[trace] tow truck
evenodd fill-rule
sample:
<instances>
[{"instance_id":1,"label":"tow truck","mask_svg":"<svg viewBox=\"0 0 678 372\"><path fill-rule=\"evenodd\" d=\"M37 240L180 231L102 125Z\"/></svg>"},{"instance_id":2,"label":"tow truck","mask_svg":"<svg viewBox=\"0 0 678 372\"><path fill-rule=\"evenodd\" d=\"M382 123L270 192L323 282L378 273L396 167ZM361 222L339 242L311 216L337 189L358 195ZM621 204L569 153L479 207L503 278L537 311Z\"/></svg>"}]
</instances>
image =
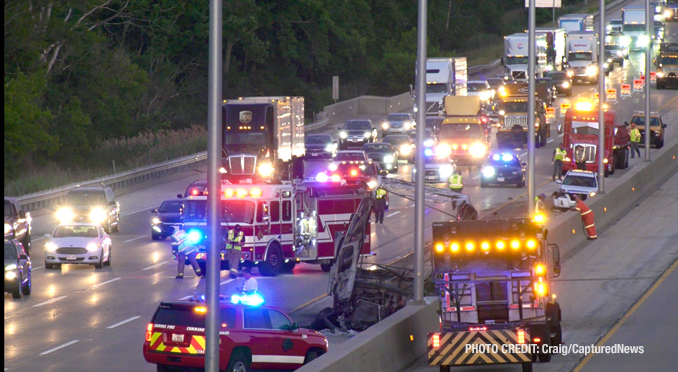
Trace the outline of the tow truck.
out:
<instances>
[{"instance_id":1,"label":"tow truck","mask_svg":"<svg viewBox=\"0 0 678 372\"><path fill-rule=\"evenodd\" d=\"M660 46L659 55L654 60L657 69L656 84L656 89L665 89L667 85L674 85L678 86L678 43L661 43Z\"/></svg>"},{"instance_id":2,"label":"tow truck","mask_svg":"<svg viewBox=\"0 0 678 372\"><path fill-rule=\"evenodd\" d=\"M496 136L499 147L509 147L522 146L527 143L528 125L528 103L528 87L527 83L515 83L513 84L508 84L498 89L499 97L498 102L499 116L497 126L497 132ZM546 121L545 103L535 97L535 146L538 147L545 146L548 137L550 137L550 126Z\"/></svg>"},{"instance_id":3,"label":"tow truck","mask_svg":"<svg viewBox=\"0 0 678 372\"><path fill-rule=\"evenodd\" d=\"M480 96L446 96L444 100L444 119L441 125L438 137L439 143L435 150L436 155L448 156L459 165L474 165L479 166L484 160L490 145L489 126L489 118L482 109Z\"/></svg>"},{"instance_id":4,"label":"tow truck","mask_svg":"<svg viewBox=\"0 0 678 372\"><path fill-rule=\"evenodd\" d=\"M370 199L370 190L361 183L348 183L337 174L329 176L322 172L314 178L283 181L279 184L233 184L221 182L221 270L229 269L225 256L224 245L228 230L239 224L244 234L241 265L258 267L263 276L274 276L283 271L290 272L298 262L319 263L324 271L328 273L335 259L335 252L341 243L342 233L346 231L353 215L365 199ZM199 250L196 260L205 273L206 245L206 196L189 196L184 201L182 208L184 230L198 241ZM366 224L367 235L361 254L370 255L370 224Z\"/></svg>"},{"instance_id":5,"label":"tow truck","mask_svg":"<svg viewBox=\"0 0 678 372\"><path fill-rule=\"evenodd\" d=\"M668 126L663 121L658 112L650 112L650 146L654 145L658 149L662 148L664 144L665 128ZM634 111L633 115L630 121L631 124L635 124L641 135L640 144L643 147L645 143L645 111Z\"/></svg>"},{"instance_id":6,"label":"tow truck","mask_svg":"<svg viewBox=\"0 0 678 372\"><path fill-rule=\"evenodd\" d=\"M549 362L552 356L547 347L562 344L561 313L560 306L551 292L551 279L560 275L559 246L547 242L548 231L543 228L544 216L536 215L530 218L437 222L432 224L432 246L433 276L440 299L440 330L427 334L427 357L429 366L439 366L441 372L449 372L451 366L495 364L521 364L523 372L530 372L534 361Z\"/></svg>"},{"instance_id":7,"label":"tow truck","mask_svg":"<svg viewBox=\"0 0 678 372\"><path fill-rule=\"evenodd\" d=\"M568 109L565 116L563 127L564 134L563 141L567 154L563 162L563 174L577 168L574 158L574 154L578 147L583 147L586 161L586 170L595 172L599 172L598 165L597 149L599 141L598 137L600 133L598 111L598 107L587 101L580 101L575 104L573 108ZM629 144L630 137L626 126L616 124L616 112L604 106L605 128L604 150L605 176L613 174L616 169L624 169L628 167Z\"/></svg>"}]
</instances>

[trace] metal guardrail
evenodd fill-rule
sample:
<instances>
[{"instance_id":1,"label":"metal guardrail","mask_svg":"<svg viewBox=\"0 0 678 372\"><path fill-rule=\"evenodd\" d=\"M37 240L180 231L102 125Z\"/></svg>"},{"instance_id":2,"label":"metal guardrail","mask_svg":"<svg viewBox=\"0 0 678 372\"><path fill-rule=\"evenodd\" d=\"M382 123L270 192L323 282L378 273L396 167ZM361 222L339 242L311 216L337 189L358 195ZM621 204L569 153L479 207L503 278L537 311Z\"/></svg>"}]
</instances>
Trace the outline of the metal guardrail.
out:
<instances>
[{"instance_id":1,"label":"metal guardrail","mask_svg":"<svg viewBox=\"0 0 678 372\"><path fill-rule=\"evenodd\" d=\"M60 202L67 192L78 185L83 186L90 186L104 184L110 187L114 190L118 190L151 180L157 179L206 165L207 153L203 152L178 159L168 161L161 163L116 174L102 177L89 181L75 183L54 189L26 195L18 197L17 201L24 211L32 211L50 207Z\"/></svg>"}]
</instances>

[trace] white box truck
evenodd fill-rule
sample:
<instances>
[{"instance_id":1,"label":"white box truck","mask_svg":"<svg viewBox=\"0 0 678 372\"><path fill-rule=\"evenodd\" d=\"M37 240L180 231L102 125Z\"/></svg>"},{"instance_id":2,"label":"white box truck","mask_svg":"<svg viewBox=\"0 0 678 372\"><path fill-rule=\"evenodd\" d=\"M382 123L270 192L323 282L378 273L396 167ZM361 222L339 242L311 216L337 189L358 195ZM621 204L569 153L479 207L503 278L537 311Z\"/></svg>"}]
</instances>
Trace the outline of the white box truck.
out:
<instances>
[{"instance_id":1,"label":"white box truck","mask_svg":"<svg viewBox=\"0 0 678 372\"><path fill-rule=\"evenodd\" d=\"M528 58L528 51L529 39L527 33L518 33L504 37L504 56L502 59L502 64L510 75L518 82L524 83L527 82ZM545 34L535 35L535 52L536 58L535 73L538 77L543 76L543 72L546 71L547 61L547 42Z\"/></svg>"},{"instance_id":2,"label":"white box truck","mask_svg":"<svg viewBox=\"0 0 678 372\"><path fill-rule=\"evenodd\" d=\"M467 88L468 74L466 57L451 57L447 58L427 58L426 63L426 115L439 115L444 97L450 95L458 95L465 96L467 93ZM416 92L412 92L415 99L414 111L417 112L416 99ZM416 65L415 67L415 81L416 79Z\"/></svg>"},{"instance_id":3,"label":"white box truck","mask_svg":"<svg viewBox=\"0 0 678 372\"><path fill-rule=\"evenodd\" d=\"M593 15L587 14L567 14L559 17L558 22L558 27L564 29L566 33L584 31L594 31L593 26Z\"/></svg>"},{"instance_id":4,"label":"white box truck","mask_svg":"<svg viewBox=\"0 0 678 372\"><path fill-rule=\"evenodd\" d=\"M627 6L622 9L622 32L627 39L629 48L633 50L643 49L649 44L650 38L646 33L645 10L644 6Z\"/></svg>"},{"instance_id":5,"label":"white box truck","mask_svg":"<svg viewBox=\"0 0 678 372\"><path fill-rule=\"evenodd\" d=\"M534 29L537 36L543 34L546 36L547 48L546 52L547 54L547 70L551 71L554 70L562 70L562 60L565 55L565 30L561 28L538 27Z\"/></svg>"},{"instance_id":6,"label":"white box truck","mask_svg":"<svg viewBox=\"0 0 678 372\"><path fill-rule=\"evenodd\" d=\"M566 60L567 66L573 73L572 79L573 83L580 82L588 82L594 84L598 83L598 35L592 32L572 32L567 35L566 44Z\"/></svg>"}]
</instances>

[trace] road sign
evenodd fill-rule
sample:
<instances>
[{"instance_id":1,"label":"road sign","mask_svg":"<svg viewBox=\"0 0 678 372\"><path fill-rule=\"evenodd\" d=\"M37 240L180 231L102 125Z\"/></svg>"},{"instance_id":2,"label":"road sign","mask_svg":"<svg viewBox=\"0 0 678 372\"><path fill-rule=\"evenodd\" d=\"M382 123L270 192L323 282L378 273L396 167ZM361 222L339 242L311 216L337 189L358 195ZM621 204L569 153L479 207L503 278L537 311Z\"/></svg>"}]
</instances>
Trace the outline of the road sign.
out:
<instances>
[{"instance_id":1,"label":"road sign","mask_svg":"<svg viewBox=\"0 0 678 372\"><path fill-rule=\"evenodd\" d=\"M563 117L564 117L567 110L567 109L571 108L571 104L569 103L561 103L560 106L560 116Z\"/></svg>"},{"instance_id":2,"label":"road sign","mask_svg":"<svg viewBox=\"0 0 678 372\"><path fill-rule=\"evenodd\" d=\"M339 98L339 77L337 76L333 76L332 81L332 92L333 100L336 102Z\"/></svg>"},{"instance_id":3,"label":"road sign","mask_svg":"<svg viewBox=\"0 0 678 372\"><path fill-rule=\"evenodd\" d=\"M635 92L637 91L642 92L644 87L644 83L646 81L643 79L634 79L633 82L633 91Z\"/></svg>"},{"instance_id":4,"label":"road sign","mask_svg":"<svg viewBox=\"0 0 678 372\"><path fill-rule=\"evenodd\" d=\"M631 85L629 84L621 84L621 91L620 93L622 97L631 95Z\"/></svg>"},{"instance_id":5,"label":"road sign","mask_svg":"<svg viewBox=\"0 0 678 372\"><path fill-rule=\"evenodd\" d=\"M546 110L546 115L549 117L555 117L555 107L547 107Z\"/></svg>"},{"instance_id":6,"label":"road sign","mask_svg":"<svg viewBox=\"0 0 678 372\"><path fill-rule=\"evenodd\" d=\"M562 6L562 1L560 0L535 0L535 7L538 8L561 8ZM525 7L529 9L529 0L525 0Z\"/></svg>"},{"instance_id":7,"label":"road sign","mask_svg":"<svg viewBox=\"0 0 678 372\"><path fill-rule=\"evenodd\" d=\"M607 101L617 102L617 90L615 89L607 89L606 92Z\"/></svg>"}]
</instances>

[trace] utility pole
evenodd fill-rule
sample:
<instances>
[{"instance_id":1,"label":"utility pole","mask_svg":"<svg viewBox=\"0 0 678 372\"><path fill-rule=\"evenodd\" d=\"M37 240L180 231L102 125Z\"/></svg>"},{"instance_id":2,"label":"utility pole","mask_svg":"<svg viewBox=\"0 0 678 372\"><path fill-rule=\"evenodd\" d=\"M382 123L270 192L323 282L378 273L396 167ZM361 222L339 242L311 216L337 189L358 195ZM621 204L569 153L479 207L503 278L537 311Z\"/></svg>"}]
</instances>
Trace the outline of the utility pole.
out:
<instances>
[{"instance_id":1,"label":"utility pole","mask_svg":"<svg viewBox=\"0 0 678 372\"><path fill-rule=\"evenodd\" d=\"M651 78L650 80L651 67L652 39L652 31L654 23L653 20L653 10L650 6L650 0L645 0L645 8L646 36L648 39L648 43L646 47L645 76L645 139L645 161L650 162L650 141L651 137L650 120L650 86Z\"/></svg>"},{"instance_id":2,"label":"utility pole","mask_svg":"<svg viewBox=\"0 0 678 372\"><path fill-rule=\"evenodd\" d=\"M535 49L535 41L536 7L535 0L529 0L528 35L528 108L528 132L527 136L528 154L528 216L531 216L535 210L535 118L535 60L536 56ZM540 123L543 125L546 123Z\"/></svg>"},{"instance_id":3,"label":"utility pole","mask_svg":"<svg viewBox=\"0 0 678 372\"><path fill-rule=\"evenodd\" d=\"M604 66L605 58L605 10L605 0L600 0L599 27L599 49L598 72L599 94L598 121L599 125L598 146L597 148L599 185L598 192L602 194L605 193L605 170L608 165L604 163L605 153L604 149L605 143L605 114L603 106L606 98L605 87L605 70Z\"/></svg>"}]
</instances>

